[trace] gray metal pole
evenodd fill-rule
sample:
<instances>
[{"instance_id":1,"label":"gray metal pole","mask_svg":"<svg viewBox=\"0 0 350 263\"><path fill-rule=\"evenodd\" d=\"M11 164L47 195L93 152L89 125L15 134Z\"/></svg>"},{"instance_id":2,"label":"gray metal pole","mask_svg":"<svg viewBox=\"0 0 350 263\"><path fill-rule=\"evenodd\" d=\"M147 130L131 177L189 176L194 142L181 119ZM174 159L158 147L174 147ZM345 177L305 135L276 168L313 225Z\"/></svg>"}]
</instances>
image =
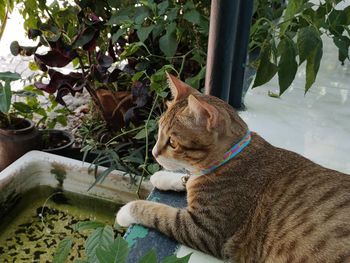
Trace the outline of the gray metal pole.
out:
<instances>
[{"instance_id":1,"label":"gray metal pole","mask_svg":"<svg viewBox=\"0 0 350 263\"><path fill-rule=\"evenodd\" d=\"M242 108L242 93L244 74L244 66L246 61L250 27L253 5L253 0L213 0L211 5L210 24L208 46L207 69L206 74L205 93L216 96L228 102L234 107L238 109Z\"/></svg>"}]
</instances>

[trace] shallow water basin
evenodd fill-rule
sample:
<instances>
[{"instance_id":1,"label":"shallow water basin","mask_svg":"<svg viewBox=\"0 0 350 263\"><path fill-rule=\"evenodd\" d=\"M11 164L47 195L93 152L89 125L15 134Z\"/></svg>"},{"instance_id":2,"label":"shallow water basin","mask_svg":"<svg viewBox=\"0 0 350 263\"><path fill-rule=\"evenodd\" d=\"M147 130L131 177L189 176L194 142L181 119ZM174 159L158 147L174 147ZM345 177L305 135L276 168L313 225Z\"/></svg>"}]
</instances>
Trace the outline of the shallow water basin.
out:
<instances>
[{"instance_id":1,"label":"shallow water basin","mask_svg":"<svg viewBox=\"0 0 350 263\"><path fill-rule=\"evenodd\" d=\"M51 262L59 242L66 237L73 237L74 241L73 249L67 262L74 262L78 259L84 258L84 243L90 232L82 231L83 232L74 231L74 227L78 222L91 220L113 225L115 215L120 205L137 198L136 191L137 186L130 183L130 179L121 172L115 171L108 175L104 181L89 189L95 181L95 175L89 164L63 157L38 151L32 151L23 156L0 173L0 262ZM150 189L147 184L143 184L140 192L141 196L147 196ZM100 168L97 173L103 172L105 168Z\"/></svg>"},{"instance_id":2,"label":"shallow water basin","mask_svg":"<svg viewBox=\"0 0 350 263\"><path fill-rule=\"evenodd\" d=\"M68 236L74 237L74 243L69 258L70 263L75 260L84 258L84 244L88 234L74 231L74 226L79 222L90 220L112 225L114 221L114 216L119 207L116 203L106 200L99 199L70 192L63 191L53 188L45 186L39 186L24 193L16 200L16 204L1 221L0 226L0 262L52 262L53 255L60 241Z\"/></svg>"}]
</instances>

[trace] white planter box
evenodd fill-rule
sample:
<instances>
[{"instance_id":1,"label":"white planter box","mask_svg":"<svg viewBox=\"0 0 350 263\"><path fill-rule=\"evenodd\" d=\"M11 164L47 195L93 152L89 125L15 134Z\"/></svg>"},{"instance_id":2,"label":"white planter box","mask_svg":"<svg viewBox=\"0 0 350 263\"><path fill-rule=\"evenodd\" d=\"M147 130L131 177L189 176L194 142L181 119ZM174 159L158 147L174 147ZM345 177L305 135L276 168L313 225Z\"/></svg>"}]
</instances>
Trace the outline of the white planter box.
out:
<instances>
[{"instance_id":1,"label":"white planter box","mask_svg":"<svg viewBox=\"0 0 350 263\"><path fill-rule=\"evenodd\" d=\"M3 204L10 194L18 194L26 192L28 190L41 185L56 187L59 183L55 176L58 174L64 174L65 178L63 182L63 190L85 195L92 196L122 204L137 198L136 192L137 186L130 184L128 176L123 176L123 172L115 171L109 174L101 184L96 184L89 192L88 189L95 181L93 169L89 173L89 168L90 164L64 157L39 151L31 151L14 162L0 173L0 205ZM141 196L146 197L151 189L150 184L143 184L141 191ZM97 171L100 173L107 168L102 167Z\"/></svg>"}]
</instances>

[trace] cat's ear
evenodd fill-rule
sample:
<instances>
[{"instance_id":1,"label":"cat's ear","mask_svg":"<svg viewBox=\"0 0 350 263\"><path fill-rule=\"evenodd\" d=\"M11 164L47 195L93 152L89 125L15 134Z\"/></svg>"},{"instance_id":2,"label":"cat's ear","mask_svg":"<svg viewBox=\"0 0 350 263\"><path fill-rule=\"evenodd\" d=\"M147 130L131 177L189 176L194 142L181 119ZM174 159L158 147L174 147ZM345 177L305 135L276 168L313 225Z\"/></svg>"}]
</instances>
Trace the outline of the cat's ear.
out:
<instances>
[{"instance_id":1,"label":"cat's ear","mask_svg":"<svg viewBox=\"0 0 350 263\"><path fill-rule=\"evenodd\" d=\"M218 124L219 114L218 110L213 106L205 102L198 99L194 96L193 95L189 95L188 100L188 106L189 110L194 116L197 122L201 124L205 124L208 131L212 130L213 128L217 127Z\"/></svg>"},{"instance_id":2,"label":"cat's ear","mask_svg":"<svg viewBox=\"0 0 350 263\"><path fill-rule=\"evenodd\" d=\"M173 100L174 102L179 100L187 98L190 94L194 94L199 93L196 89L194 89L184 82L172 75L167 72L166 73L166 74L173 98Z\"/></svg>"}]
</instances>

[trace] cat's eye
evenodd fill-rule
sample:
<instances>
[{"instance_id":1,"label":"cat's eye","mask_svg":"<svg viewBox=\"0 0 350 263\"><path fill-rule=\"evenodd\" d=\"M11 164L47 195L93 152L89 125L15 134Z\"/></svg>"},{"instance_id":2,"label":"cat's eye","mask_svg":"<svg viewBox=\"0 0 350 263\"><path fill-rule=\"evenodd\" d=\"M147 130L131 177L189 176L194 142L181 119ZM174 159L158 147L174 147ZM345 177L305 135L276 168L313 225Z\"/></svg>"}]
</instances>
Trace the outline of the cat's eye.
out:
<instances>
[{"instance_id":1,"label":"cat's eye","mask_svg":"<svg viewBox=\"0 0 350 263\"><path fill-rule=\"evenodd\" d=\"M175 149L176 148L176 144L175 140L174 140L170 137L168 141L168 145L172 148Z\"/></svg>"}]
</instances>

